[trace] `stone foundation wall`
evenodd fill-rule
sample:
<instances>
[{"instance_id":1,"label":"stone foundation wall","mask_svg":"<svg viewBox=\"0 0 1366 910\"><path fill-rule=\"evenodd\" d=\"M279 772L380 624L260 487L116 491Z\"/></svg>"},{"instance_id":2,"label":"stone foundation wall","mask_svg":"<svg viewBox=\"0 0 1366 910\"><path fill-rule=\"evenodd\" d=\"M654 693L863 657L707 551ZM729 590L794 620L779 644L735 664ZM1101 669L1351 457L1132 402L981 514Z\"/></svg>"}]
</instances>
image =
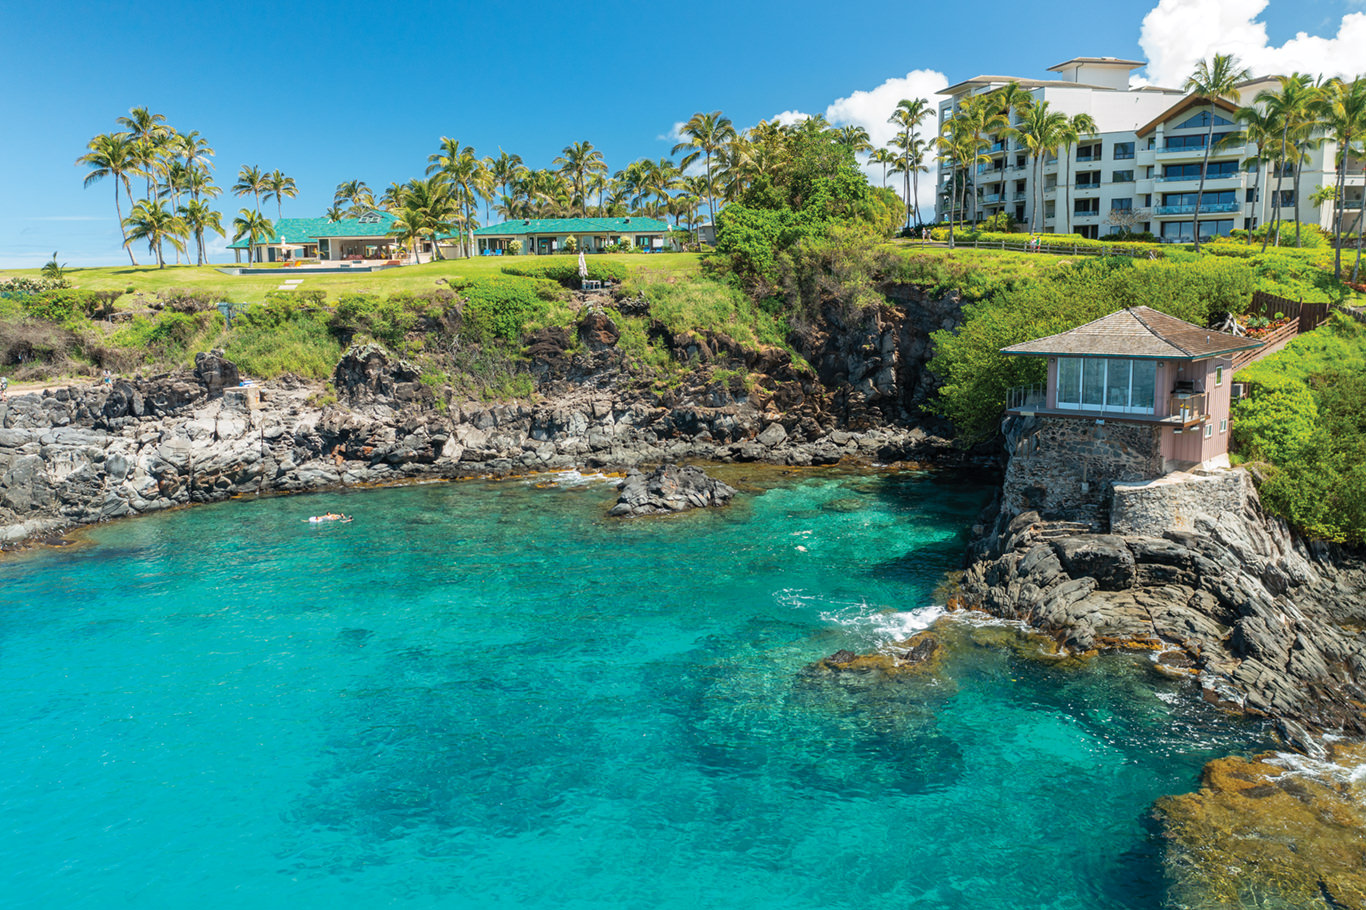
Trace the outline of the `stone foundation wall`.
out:
<instances>
[{"instance_id":1,"label":"stone foundation wall","mask_svg":"<svg viewBox=\"0 0 1366 910\"><path fill-rule=\"evenodd\" d=\"M1110 515L1111 529L1115 534L1159 537L1168 531L1193 531L1201 519L1216 524L1222 515L1240 515L1248 501L1255 501L1249 476L1243 470L1200 474L1176 473L1153 481L1140 483L1119 483L1114 486Z\"/></svg>"},{"instance_id":2,"label":"stone foundation wall","mask_svg":"<svg viewBox=\"0 0 1366 910\"><path fill-rule=\"evenodd\" d=\"M1098 425L1092 420L1035 416L1007 419L1005 431L1010 456L1003 489L1003 503L1006 514L1012 515L1033 510L1048 518L1066 518L1104 524L1109 510L1113 482L1149 480L1163 475L1159 427L1154 425L1109 423Z\"/></svg>"}]
</instances>

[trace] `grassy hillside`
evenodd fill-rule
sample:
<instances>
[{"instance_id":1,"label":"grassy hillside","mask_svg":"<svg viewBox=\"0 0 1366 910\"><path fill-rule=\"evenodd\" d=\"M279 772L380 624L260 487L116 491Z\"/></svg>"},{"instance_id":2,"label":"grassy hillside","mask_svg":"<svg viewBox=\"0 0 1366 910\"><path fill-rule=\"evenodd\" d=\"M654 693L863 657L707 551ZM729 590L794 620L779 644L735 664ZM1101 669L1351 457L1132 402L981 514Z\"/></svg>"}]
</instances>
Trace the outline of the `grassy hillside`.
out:
<instances>
[{"instance_id":1,"label":"grassy hillside","mask_svg":"<svg viewBox=\"0 0 1366 910\"><path fill-rule=\"evenodd\" d=\"M222 267L168 266L164 269L146 267L68 268L64 275L75 288L94 291L134 290L116 304L126 308L140 292L145 296L176 287L220 293L233 302L255 303L264 301L267 293L276 289L287 279L302 279L301 290L325 292L332 300L345 293L370 293L421 292L438 286L438 280L472 280L501 274L502 267L545 262L577 263L577 256L542 256L538 257L488 257L433 262L369 273L347 274L312 274L306 270L275 269L271 275L231 276L218 271ZM658 254L601 254L590 257L590 261L620 263L632 273L650 272L665 275L695 274L699 268L698 254L662 253ZM22 270L0 270L0 283L11 277L39 278L39 269Z\"/></svg>"},{"instance_id":2,"label":"grassy hillside","mask_svg":"<svg viewBox=\"0 0 1366 910\"><path fill-rule=\"evenodd\" d=\"M1293 340L1285 349L1239 371L1236 379L1251 383L1251 397L1234 403L1231 431L1235 457L1251 463L1261 478L1260 489L1265 506L1316 537L1359 545L1366 544L1366 327L1340 313L1326 326Z\"/></svg>"}]
</instances>

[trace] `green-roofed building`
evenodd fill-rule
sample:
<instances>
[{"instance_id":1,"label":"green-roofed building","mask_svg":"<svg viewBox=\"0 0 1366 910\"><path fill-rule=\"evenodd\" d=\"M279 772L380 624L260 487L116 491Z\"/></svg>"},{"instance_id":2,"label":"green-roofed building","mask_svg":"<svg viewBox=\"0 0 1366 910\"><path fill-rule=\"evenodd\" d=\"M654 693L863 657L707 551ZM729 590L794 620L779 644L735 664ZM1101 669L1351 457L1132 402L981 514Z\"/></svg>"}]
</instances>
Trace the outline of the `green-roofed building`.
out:
<instances>
[{"instance_id":1,"label":"green-roofed building","mask_svg":"<svg viewBox=\"0 0 1366 910\"><path fill-rule=\"evenodd\" d=\"M521 241L520 254L548 254L568 252L568 238L574 237L576 249L589 253L604 252L611 246L623 242L638 250L659 251L673 249L669 225L660 219L631 216L611 218L591 218L519 219L476 229L473 233L477 244L475 255L511 254L513 241Z\"/></svg>"},{"instance_id":2,"label":"green-roofed building","mask_svg":"<svg viewBox=\"0 0 1366 910\"><path fill-rule=\"evenodd\" d=\"M333 222L325 218L284 218L276 222L274 236L255 245L255 262L269 262L304 259L317 259L325 261L380 262L408 261L409 255L390 233L395 216L387 212L372 210L356 218L348 218ZM239 263L249 248L248 240L244 237L229 244ZM430 240L421 242L419 252L431 253Z\"/></svg>"}]
</instances>

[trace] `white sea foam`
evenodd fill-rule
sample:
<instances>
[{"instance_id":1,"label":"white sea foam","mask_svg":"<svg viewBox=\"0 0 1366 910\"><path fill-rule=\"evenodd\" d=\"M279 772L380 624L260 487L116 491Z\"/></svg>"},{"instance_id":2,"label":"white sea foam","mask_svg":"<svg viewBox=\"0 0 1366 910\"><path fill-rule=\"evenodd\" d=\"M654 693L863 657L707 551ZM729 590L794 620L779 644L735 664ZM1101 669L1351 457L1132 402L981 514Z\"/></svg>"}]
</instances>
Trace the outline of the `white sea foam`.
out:
<instances>
[{"instance_id":1,"label":"white sea foam","mask_svg":"<svg viewBox=\"0 0 1366 910\"><path fill-rule=\"evenodd\" d=\"M524 479L523 483L527 485L540 485L553 484L558 486L573 487L599 483L616 483L621 479L598 472L586 474L574 469L569 469L561 471L532 475Z\"/></svg>"},{"instance_id":2,"label":"white sea foam","mask_svg":"<svg viewBox=\"0 0 1366 910\"><path fill-rule=\"evenodd\" d=\"M1366 804L1366 762L1353 765L1338 764L1295 753L1277 753L1268 763L1287 769L1288 773L1334 784L1346 784L1357 790L1358 800Z\"/></svg>"}]
</instances>

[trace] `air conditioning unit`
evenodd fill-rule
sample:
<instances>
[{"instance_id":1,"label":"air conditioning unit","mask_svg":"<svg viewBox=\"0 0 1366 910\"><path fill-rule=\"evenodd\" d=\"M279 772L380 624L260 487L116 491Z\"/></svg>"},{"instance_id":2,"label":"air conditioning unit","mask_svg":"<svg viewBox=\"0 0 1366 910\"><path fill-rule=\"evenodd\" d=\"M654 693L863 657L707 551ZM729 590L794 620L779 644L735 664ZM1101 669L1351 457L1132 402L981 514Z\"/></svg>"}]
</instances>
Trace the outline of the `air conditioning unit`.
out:
<instances>
[{"instance_id":1,"label":"air conditioning unit","mask_svg":"<svg viewBox=\"0 0 1366 910\"><path fill-rule=\"evenodd\" d=\"M1231 399L1238 400L1247 397L1248 388L1246 383L1235 382L1231 384Z\"/></svg>"}]
</instances>

